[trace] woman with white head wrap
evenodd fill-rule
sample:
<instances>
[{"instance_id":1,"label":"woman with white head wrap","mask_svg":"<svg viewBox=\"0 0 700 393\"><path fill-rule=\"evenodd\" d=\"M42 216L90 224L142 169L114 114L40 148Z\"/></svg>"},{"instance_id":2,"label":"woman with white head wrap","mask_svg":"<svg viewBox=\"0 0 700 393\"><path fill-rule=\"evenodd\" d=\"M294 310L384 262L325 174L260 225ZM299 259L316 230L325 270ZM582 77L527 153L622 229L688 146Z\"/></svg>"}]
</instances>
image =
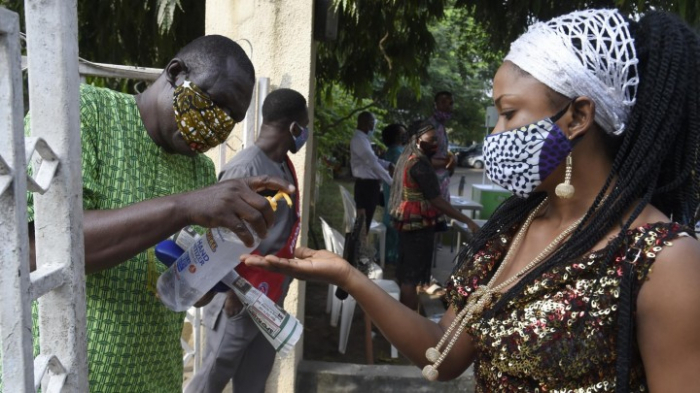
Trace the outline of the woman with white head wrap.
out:
<instances>
[{"instance_id":1,"label":"woman with white head wrap","mask_svg":"<svg viewBox=\"0 0 700 393\"><path fill-rule=\"evenodd\" d=\"M700 40L694 31L673 15L653 12L632 23L614 10L577 11L533 26L514 43L494 79L493 99L500 116L493 133L486 138L484 148L486 168L491 179L515 194L503 203L460 255L459 262L447 285L449 308L439 324L424 320L397 304L347 263L329 253L300 248L294 261L252 257L245 262L275 269L301 277L315 277L342 286L358 301L390 341L420 367L428 380L454 378L474 363L477 392L509 391L652 392L688 391L700 387L700 245L689 228L700 200Z\"/></svg>"}]
</instances>

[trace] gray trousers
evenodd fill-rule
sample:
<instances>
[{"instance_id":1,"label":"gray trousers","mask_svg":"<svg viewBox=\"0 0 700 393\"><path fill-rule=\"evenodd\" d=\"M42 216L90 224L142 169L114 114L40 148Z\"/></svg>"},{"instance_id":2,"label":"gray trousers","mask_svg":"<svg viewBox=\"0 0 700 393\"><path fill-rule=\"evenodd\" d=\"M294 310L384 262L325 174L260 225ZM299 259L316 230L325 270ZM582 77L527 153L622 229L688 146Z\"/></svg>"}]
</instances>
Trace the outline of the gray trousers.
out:
<instances>
[{"instance_id":1,"label":"gray trousers","mask_svg":"<svg viewBox=\"0 0 700 393\"><path fill-rule=\"evenodd\" d=\"M266 382L272 368L275 358L275 350L262 334L244 309L229 319L222 307L225 294L220 294L205 308L205 322L207 327L206 340L206 350L201 367L184 389L184 393L221 393L229 381L233 380L233 392L238 393L264 393ZM207 313L214 318L206 318Z\"/></svg>"}]
</instances>

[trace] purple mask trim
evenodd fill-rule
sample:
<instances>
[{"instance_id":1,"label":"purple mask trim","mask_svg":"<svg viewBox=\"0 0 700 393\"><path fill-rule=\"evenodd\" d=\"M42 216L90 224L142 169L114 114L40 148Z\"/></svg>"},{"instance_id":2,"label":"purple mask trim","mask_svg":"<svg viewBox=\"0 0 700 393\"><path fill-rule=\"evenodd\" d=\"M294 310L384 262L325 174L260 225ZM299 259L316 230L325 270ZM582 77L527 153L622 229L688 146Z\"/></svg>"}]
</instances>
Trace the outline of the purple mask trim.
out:
<instances>
[{"instance_id":1,"label":"purple mask trim","mask_svg":"<svg viewBox=\"0 0 700 393\"><path fill-rule=\"evenodd\" d=\"M435 110L434 112L434 116L437 121L442 124L451 119L453 113L440 111L439 110Z\"/></svg>"},{"instance_id":2,"label":"purple mask trim","mask_svg":"<svg viewBox=\"0 0 700 393\"><path fill-rule=\"evenodd\" d=\"M563 162L566 157L572 150L572 144L557 125L553 123L553 128L545 140L541 152L539 159L539 167L540 179L543 181Z\"/></svg>"}]
</instances>

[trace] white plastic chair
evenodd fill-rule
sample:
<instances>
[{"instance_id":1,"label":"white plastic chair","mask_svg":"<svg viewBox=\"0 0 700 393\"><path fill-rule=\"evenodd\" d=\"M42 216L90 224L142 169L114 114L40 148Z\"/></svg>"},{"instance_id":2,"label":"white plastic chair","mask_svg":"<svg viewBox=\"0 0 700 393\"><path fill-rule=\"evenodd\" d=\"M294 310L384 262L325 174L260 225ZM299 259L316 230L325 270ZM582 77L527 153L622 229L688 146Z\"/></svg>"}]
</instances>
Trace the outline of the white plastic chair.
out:
<instances>
[{"instance_id":1,"label":"white plastic chair","mask_svg":"<svg viewBox=\"0 0 700 393\"><path fill-rule=\"evenodd\" d=\"M468 239L471 234L471 232L466 224L462 222L452 219L450 223L451 228L452 232L450 245L451 247L450 252L454 252L455 244L454 239L456 234L456 244L457 250L460 250L462 245L461 239L463 232Z\"/></svg>"},{"instance_id":2,"label":"white plastic chair","mask_svg":"<svg viewBox=\"0 0 700 393\"><path fill-rule=\"evenodd\" d=\"M201 365L202 359L202 330L201 309L199 308L193 307L188 309L185 315L185 323L191 324L192 328L192 337L193 345L190 347L188 340L181 336L181 346L183 350L183 367L186 367L191 360L193 373L196 373Z\"/></svg>"},{"instance_id":3,"label":"white plastic chair","mask_svg":"<svg viewBox=\"0 0 700 393\"><path fill-rule=\"evenodd\" d=\"M331 312L331 326L337 327L340 318L339 352L344 354L346 350L350 330L356 306L356 301L352 296L348 296L345 300L341 300L336 297L335 293L337 286L329 284L327 296L326 313ZM334 229L322 218L320 218L322 226L323 235L327 250L342 256L344 248L344 237L341 233ZM393 280L383 280L383 269L373 262L369 269L368 277L393 297L398 300L400 291L398 286ZM398 353L395 347L391 346L391 353L392 358L398 357Z\"/></svg>"},{"instance_id":4,"label":"white plastic chair","mask_svg":"<svg viewBox=\"0 0 700 393\"><path fill-rule=\"evenodd\" d=\"M344 238L342 234L333 228L321 217L322 230L325 244L326 244L326 250L333 252L341 256L343 255L344 247ZM343 302L335 296L335 292L338 286L333 285L329 285L327 295L326 312L331 314L331 318L330 322L331 326L336 327L340 316L340 312ZM368 275L369 278L375 280L383 278L383 270L376 263L372 263L369 268Z\"/></svg>"},{"instance_id":5,"label":"white plastic chair","mask_svg":"<svg viewBox=\"0 0 700 393\"><path fill-rule=\"evenodd\" d=\"M334 242L333 235L334 237L333 231L329 224L321 217L320 218L322 229L322 233L326 250L338 254L334 249ZM327 298L326 309L326 313L330 313L332 311L333 303L333 298L334 298L332 290L333 285L329 285ZM338 255L343 255L341 253ZM339 312L339 305L338 310Z\"/></svg>"},{"instance_id":6,"label":"white plastic chair","mask_svg":"<svg viewBox=\"0 0 700 393\"><path fill-rule=\"evenodd\" d=\"M341 185L339 185L344 208L344 216L345 232L348 233L352 231L356 217L356 206L353 197L347 189ZM375 220L372 220L369 231L369 235L377 237L379 242L379 255L380 265L382 269L385 267L386 237L386 226L382 223Z\"/></svg>"},{"instance_id":7,"label":"white plastic chair","mask_svg":"<svg viewBox=\"0 0 700 393\"><path fill-rule=\"evenodd\" d=\"M322 233L326 250L333 252L335 252L333 248L333 240L332 235L333 237L332 229L328 223L321 217L318 219L320 219L322 227Z\"/></svg>"},{"instance_id":8,"label":"white plastic chair","mask_svg":"<svg viewBox=\"0 0 700 393\"><path fill-rule=\"evenodd\" d=\"M320 218L324 240L326 246L326 250L330 251L342 257L344 248L344 238L338 231L333 229L323 218ZM335 292L338 286L332 284L328 286L326 308L326 312L331 314L330 322L331 326L336 327L339 319L343 301L339 299L335 296Z\"/></svg>"}]
</instances>

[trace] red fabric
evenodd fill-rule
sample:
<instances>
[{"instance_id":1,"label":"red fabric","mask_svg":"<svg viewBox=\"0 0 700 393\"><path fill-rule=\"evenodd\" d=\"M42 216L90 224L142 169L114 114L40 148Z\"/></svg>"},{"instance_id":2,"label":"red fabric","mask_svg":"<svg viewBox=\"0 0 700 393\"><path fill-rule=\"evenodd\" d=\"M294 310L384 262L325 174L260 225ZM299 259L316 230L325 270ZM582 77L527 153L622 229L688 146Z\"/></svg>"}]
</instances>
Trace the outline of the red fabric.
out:
<instances>
[{"instance_id":1,"label":"red fabric","mask_svg":"<svg viewBox=\"0 0 700 393\"><path fill-rule=\"evenodd\" d=\"M251 284L274 301L277 302L282 295L284 281L286 277L285 275L268 271L260 268L250 266L240 263L235 269L239 275L243 277ZM299 234L300 228L299 199L298 184L296 173L293 165L287 156L286 161L292 174L297 192L294 196L294 202L297 219L293 226L290 234L284 247L274 255L284 258L293 258L296 246L296 242ZM256 250L252 254L260 255Z\"/></svg>"},{"instance_id":2,"label":"red fabric","mask_svg":"<svg viewBox=\"0 0 700 393\"><path fill-rule=\"evenodd\" d=\"M404 231L417 230L437 225L438 222L445 221L442 213L431 204L425 197L418 183L414 180L410 174L410 170L419 158L415 156L409 156L409 161L405 167L403 177L403 191L402 200L393 218L395 227L398 231Z\"/></svg>"}]
</instances>

